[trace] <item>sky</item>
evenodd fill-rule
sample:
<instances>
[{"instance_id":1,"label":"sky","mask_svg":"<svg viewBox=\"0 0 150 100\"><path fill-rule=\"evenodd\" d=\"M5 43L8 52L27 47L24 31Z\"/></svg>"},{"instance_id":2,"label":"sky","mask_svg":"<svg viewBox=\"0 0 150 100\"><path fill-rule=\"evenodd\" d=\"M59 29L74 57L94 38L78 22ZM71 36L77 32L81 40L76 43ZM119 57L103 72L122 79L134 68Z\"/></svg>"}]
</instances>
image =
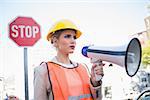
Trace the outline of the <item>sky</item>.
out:
<instances>
[{"instance_id":1,"label":"sky","mask_svg":"<svg viewBox=\"0 0 150 100\"><path fill-rule=\"evenodd\" d=\"M130 35L146 30L145 24L144 20L149 14L147 7L149 0L60 0L54 0L56 1L48 0L0 0L0 77L5 77L14 76L17 84L16 87L17 88L16 93L21 97L23 97L23 91L24 81L23 76L24 78L23 62L24 64L23 57L23 51L24 47L20 47L13 41L8 37L9 33L8 29L9 25L15 18L19 16L32 17L41 27L41 39L33 46L28 48L28 68L29 78L30 94L30 98L34 97L33 96L33 71L34 67L38 65L43 61L48 61L56 54L55 50L46 40L46 35L50 27L57 21L61 19L68 19L73 21L83 34L77 41L77 46L75 52L71 57L75 61L82 62L90 64L89 59L82 56L81 51L82 47L87 45L110 46L122 45L126 41L127 41ZM83 58L79 61L80 58Z\"/></svg>"}]
</instances>

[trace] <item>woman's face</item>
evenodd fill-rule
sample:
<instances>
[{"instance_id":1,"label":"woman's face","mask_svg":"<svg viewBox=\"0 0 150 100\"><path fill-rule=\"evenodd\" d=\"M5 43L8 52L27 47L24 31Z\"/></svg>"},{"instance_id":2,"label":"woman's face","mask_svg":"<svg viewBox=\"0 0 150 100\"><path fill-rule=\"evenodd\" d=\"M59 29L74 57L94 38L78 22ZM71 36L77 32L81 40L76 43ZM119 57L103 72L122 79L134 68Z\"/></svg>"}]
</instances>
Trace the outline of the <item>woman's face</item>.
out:
<instances>
[{"instance_id":1,"label":"woman's face","mask_svg":"<svg viewBox=\"0 0 150 100\"><path fill-rule=\"evenodd\" d=\"M75 42L76 36L76 35L75 31L71 30L66 30L62 31L60 36L59 37L56 42L57 46L58 53L59 52L66 54L73 53L76 45L76 40Z\"/></svg>"}]
</instances>

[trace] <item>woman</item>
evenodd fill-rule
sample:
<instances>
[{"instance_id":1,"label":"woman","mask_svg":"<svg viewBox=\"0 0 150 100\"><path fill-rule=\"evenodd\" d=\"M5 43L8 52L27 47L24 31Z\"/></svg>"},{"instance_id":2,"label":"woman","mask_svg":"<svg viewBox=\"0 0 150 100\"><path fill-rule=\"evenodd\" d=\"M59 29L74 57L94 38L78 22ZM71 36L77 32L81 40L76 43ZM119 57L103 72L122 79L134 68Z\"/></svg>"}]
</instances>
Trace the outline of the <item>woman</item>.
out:
<instances>
[{"instance_id":1,"label":"woman","mask_svg":"<svg viewBox=\"0 0 150 100\"><path fill-rule=\"evenodd\" d=\"M76 45L76 39L80 37L81 33L71 21L67 20L61 20L54 24L54 25L50 30L47 36L47 40L56 47L57 53L57 55L50 61L46 63L43 63L39 66L35 68L34 79L34 100L101 100L102 96L101 93L101 89L102 81L96 81L96 78L94 72L94 68L96 68L95 73L98 75L102 75L103 77L103 70L102 65L98 66L94 64L92 67L91 72L91 76L90 76L86 66L85 65L74 62L69 58L69 54L73 53Z\"/></svg>"}]
</instances>

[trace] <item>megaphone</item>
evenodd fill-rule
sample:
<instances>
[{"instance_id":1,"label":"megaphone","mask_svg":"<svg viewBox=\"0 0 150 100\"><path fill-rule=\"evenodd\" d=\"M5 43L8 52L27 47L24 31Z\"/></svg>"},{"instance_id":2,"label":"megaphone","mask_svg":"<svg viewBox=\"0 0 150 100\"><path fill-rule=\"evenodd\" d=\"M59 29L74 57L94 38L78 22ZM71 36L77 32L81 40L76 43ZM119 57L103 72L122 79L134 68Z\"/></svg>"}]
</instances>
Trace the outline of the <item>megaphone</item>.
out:
<instances>
[{"instance_id":1,"label":"megaphone","mask_svg":"<svg viewBox=\"0 0 150 100\"><path fill-rule=\"evenodd\" d=\"M95 45L88 46L84 46L82 49L82 53L85 57L92 58L99 60L113 63L125 68L127 75L130 75L128 76L132 77L136 74L139 69L139 68L141 61L141 52L142 54L141 45L139 39L135 38L132 38L127 44L120 46L109 47L93 46Z\"/></svg>"}]
</instances>

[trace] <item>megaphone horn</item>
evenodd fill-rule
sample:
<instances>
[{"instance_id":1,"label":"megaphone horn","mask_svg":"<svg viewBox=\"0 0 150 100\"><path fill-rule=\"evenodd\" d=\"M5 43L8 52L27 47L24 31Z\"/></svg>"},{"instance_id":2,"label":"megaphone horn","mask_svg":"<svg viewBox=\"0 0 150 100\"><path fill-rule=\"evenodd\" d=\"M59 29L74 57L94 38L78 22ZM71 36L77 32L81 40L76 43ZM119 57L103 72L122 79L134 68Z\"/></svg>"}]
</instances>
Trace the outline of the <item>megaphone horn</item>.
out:
<instances>
[{"instance_id":1,"label":"megaphone horn","mask_svg":"<svg viewBox=\"0 0 150 100\"><path fill-rule=\"evenodd\" d=\"M94 46L84 46L82 49L82 54L86 57L90 58L99 59L103 61L105 61L113 63L123 67L125 67L127 73L130 77L134 76L137 72L139 68L141 61L141 52L142 54L141 45L139 39L135 38L134 38L130 40L129 43L122 46L110 47L106 47L96 46L92 45Z\"/></svg>"}]
</instances>

